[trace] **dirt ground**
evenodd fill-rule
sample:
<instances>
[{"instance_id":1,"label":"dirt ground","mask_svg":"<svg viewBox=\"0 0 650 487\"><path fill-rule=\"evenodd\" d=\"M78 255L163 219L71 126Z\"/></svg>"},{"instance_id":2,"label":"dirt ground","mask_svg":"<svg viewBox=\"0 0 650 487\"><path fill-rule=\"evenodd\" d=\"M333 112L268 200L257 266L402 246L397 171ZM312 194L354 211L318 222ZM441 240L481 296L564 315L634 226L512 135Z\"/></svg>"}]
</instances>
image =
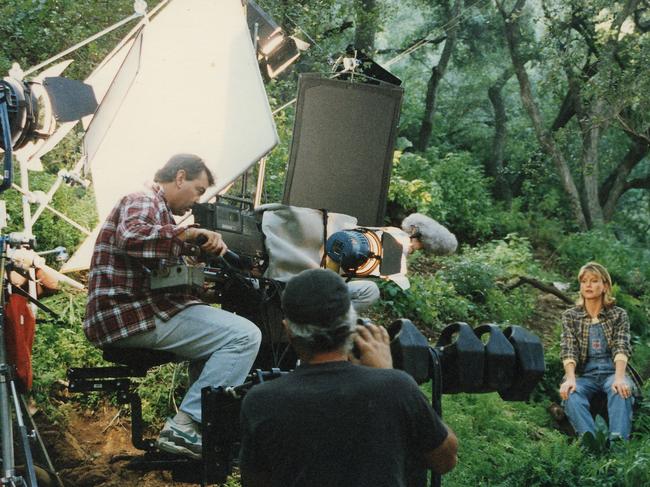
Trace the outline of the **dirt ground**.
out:
<instances>
[{"instance_id":1,"label":"dirt ground","mask_svg":"<svg viewBox=\"0 0 650 487\"><path fill-rule=\"evenodd\" d=\"M127 468L128 460L124 457L143 454L131 445L129 425L129 418L120 416L116 407L109 405L104 405L92 411L73 410L69 417L67 426L53 425L41 414L37 413L34 417L51 459L65 487L89 487L93 486L112 487L156 487L175 486L180 487L198 484L173 481L171 472L167 471L137 472Z\"/></svg>"},{"instance_id":2,"label":"dirt ground","mask_svg":"<svg viewBox=\"0 0 650 487\"><path fill-rule=\"evenodd\" d=\"M554 295L539 292L537 296L536 311L533 318L522 325L537 335L543 343L545 349L550 346L555 344L555 340L559 340L559 336L554 333L556 327L560 322L561 313L571 306Z\"/></svg>"}]
</instances>

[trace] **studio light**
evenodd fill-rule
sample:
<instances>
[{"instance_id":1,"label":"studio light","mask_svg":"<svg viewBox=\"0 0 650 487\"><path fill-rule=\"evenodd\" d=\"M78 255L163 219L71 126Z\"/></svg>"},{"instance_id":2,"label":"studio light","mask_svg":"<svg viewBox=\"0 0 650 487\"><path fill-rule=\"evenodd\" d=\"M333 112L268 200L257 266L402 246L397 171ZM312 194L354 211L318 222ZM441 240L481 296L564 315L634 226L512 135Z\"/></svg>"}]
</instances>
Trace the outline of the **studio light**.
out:
<instances>
[{"instance_id":1,"label":"studio light","mask_svg":"<svg viewBox=\"0 0 650 487\"><path fill-rule=\"evenodd\" d=\"M254 1L250 0L247 3L247 21L253 42L257 47L258 61L263 72L269 79L275 78L289 67L300 56L300 52L309 48L308 44L291 36L287 36L282 28L258 5Z\"/></svg>"},{"instance_id":2,"label":"studio light","mask_svg":"<svg viewBox=\"0 0 650 487\"><path fill-rule=\"evenodd\" d=\"M28 150L32 153L52 135L57 127L57 122L61 123L80 119L84 116L94 112L97 104L91 87L81 82L57 76L51 76L27 81L10 76L0 80L0 90L3 91L6 102L11 136L11 148L16 151L27 146L31 143L33 147ZM4 151L8 145L3 137L0 141L0 146ZM11 72L16 73L16 65Z\"/></svg>"},{"instance_id":3,"label":"studio light","mask_svg":"<svg viewBox=\"0 0 650 487\"><path fill-rule=\"evenodd\" d=\"M42 89L42 85L24 82L10 77L6 77L0 81L0 88L4 93L7 107L11 140L11 149L15 150L25 146L28 142L46 138L53 133L55 125L47 93ZM8 143L0 138L0 147L6 151Z\"/></svg>"},{"instance_id":4,"label":"studio light","mask_svg":"<svg viewBox=\"0 0 650 487\"><path fill-rule=\"evenodd\" d=\"M339 264L346 275L357 277L364 277L369 275L377 268L381 261L382 250L381 241L375 232L364 229L356 229L354 230L345 230L334 233L328 239L326 243L326 250L327 254L335 263Z\"/></svg>"}]
</instances>

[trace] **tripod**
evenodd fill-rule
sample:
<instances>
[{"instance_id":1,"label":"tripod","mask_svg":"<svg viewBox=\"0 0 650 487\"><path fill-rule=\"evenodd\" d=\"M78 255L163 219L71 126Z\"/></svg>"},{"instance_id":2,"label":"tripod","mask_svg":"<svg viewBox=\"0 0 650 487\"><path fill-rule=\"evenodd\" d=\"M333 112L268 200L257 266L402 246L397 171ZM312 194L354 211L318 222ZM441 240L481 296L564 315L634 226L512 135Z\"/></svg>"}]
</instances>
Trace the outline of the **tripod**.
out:
<instances>
[{"instance_id":1,"label":"tripod","mask_svg":"<svg viewBox=\"0 0 650 487\"><path fill-rule=\"evenodd\" d=\"M22 395L18 393L12 365L8 363L8 359L5 339L7 327L5 311L6 270L7 246L7 239L0 234L0 396L1 462L2 474L0 478L0 486L21 486L33 487L51 485L64 486L54 468ZM36 442L47 468L43 469L35 465L31 447L30 439ZM20 447L20 452L23 458L23 468L17 468L15 447L17 443Z\"/></svg>"}]
</instances>

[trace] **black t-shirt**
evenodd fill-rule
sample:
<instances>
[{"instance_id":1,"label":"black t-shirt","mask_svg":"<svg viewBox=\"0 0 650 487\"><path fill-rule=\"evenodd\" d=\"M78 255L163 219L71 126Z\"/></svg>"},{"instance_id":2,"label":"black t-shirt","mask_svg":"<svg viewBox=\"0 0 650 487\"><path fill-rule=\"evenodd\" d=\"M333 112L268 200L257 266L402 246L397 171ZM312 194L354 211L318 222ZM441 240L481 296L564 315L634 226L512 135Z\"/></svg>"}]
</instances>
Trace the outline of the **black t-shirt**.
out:
<instances>
[{"instance_id":1,"label":"black t-shirt","mask_svg":"<svg viewBox=\"0 0 650 487\"><path fill-rule=\"evenodd\" d=\"M270 382L253 387L243 401L241 414L242 432L241 469L251 472L272 472L272 486L279 487L364 487L398 487L406 485L407 463L440 446L447 436L447 430L411 377L400 370L370 368L346 362L330 362L325 364L300 366L292 373Z\"/></svg>"}]
</instances>

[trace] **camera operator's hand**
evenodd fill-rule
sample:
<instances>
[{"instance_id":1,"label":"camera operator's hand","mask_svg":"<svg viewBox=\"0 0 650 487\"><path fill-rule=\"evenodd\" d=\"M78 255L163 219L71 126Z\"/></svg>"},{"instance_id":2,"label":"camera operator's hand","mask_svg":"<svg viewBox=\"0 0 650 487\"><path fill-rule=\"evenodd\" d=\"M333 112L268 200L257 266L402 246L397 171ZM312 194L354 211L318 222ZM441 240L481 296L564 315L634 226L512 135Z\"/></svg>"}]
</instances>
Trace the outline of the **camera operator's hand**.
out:
<instances>
[{"instance_id":1,"label":"camera operator's hand","mask_svg":"<svg viewBox=\"0 0 650 487\"><path fill-rule=\"evenodd\" d=\"M229 249L223 240L221 234L206 229L194 227L187 227L184 233L184 240L190 242L200 240L206 240L200 246L201 250L204 252L210 253L221 256Z\"/></svg>"},{"instance_id":2,"label":"camera operator's hand","mask_svg":"<svg viewBox=\"0 0 650 487\"><path fill-rule=\"evenodd\" d=\"M377 368L392 368L392 358L389 345L390 341L388 333L385 328L371 324L367 324L363 326L357 326L356 333L354 341L359 352L359 359L353 361L362 365Z\"/></svg>"}]
</instances>

